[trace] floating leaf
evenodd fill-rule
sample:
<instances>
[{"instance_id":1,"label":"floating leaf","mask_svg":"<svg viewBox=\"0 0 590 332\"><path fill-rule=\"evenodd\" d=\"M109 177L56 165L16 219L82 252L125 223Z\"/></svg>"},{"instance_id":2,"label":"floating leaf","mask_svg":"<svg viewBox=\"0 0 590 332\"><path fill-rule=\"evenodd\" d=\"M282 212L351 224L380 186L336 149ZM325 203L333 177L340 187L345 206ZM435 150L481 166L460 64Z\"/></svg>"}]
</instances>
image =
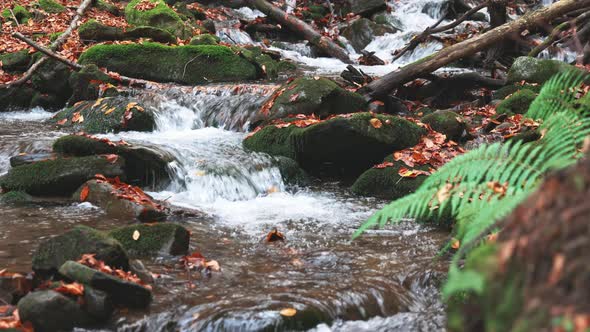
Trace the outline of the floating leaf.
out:
<instances>
[{"instance_id":1,"label":"floating leaf","mask_svg":"<svg viewBox=\"0 0 590 332\"><path fill-rule=\"evenodd\" d=\"M285 308L280 311L280 315L287 317L291 317L295 315L297 312L297 310L293 308Z\"/></svg>"}]
</instances>

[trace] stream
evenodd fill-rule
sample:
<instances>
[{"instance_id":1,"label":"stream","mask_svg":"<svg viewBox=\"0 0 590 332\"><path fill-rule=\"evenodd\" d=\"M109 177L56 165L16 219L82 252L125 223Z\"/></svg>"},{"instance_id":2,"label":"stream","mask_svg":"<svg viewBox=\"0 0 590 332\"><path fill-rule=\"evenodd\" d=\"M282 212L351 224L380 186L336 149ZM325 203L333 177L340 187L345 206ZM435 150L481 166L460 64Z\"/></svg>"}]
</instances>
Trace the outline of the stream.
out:
<instances>
[{"instance_id":1,"label":"stream","mask_svg":"<svg viewBox=\"0 0 590 332\"><path fill-rule=\"evenodd\" d=\"M444 331L445 319L439 288L445 277L447 262L435 259L448 236L446 232L407 222L368 232L361 239L351 240L352 233L373 213L388 202L352 195L343 183L316 181L306 187L295 187L285 184L278 169L268 155L245 151L242 147L252 117L278 86L273 84L232 84L191 88L159 84L142 92L134 91L157 115L157 129L151 133L130 132L103 135L112 140L122 139L131 143L156 146L171 153L177 160L169 165L173 180L166 188L148 193L174 205L199 211L198 216L186 218L181 223L192 232L190 249L219 262L222 272L189 275L177 264L179 257L153 257L142 260L150 271L159 275L154 287L154 301L147 311L120 310L101 330L140 331L265 331L286 330L337 331ZM33 205L17 207L0 205L0 269L23 272L30 271L31 255L40 242L80 224L106 230L131 222L107 217L101 210L87 203L80 204L48 199ZM66 134L45 121L53 115L39 108L20 112L0 112L0 175L10 169L9 158L20 153L48 152L56 138ZM378 37L366 48L388 62L393 58L389 51L402 47L412 35L437 21L443 0L392 1L395 10L390 16L401 32ZM304 67L306 74L337 75L347 66L336 59L311 57L307 45L294 43L275 50ZM380 75L430 54L443 47L439 42L427 43L393 63L384 66L362 67L367 74ZM287 241L268 244L263 239L274 227L285 234ZM247 43L250 37L227 28L219 29L234 40ZM296 317L284 317L278 312L286 308L297 309ZM244 8L243 15L259 15Z\"/></svg>"}]
</instances>

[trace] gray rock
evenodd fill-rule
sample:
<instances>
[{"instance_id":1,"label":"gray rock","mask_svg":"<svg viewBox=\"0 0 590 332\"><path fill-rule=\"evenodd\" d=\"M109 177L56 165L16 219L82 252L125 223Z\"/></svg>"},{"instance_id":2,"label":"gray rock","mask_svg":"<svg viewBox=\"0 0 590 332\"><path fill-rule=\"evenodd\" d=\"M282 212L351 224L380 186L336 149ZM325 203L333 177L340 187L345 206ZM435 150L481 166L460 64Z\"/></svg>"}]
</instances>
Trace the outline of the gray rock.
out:
<instances>
[{"instance_id":1,"label":"gray rock","mask_svg":"<svg viewBox=\"0 0 590 332\"><path fill-rule=\"evenodd\" d=\"M387 33L393 33L396 31L391 25L382 25L375 23L370 20L365 18L361 18L353 22L347 27L342 30L342 34L351 44L358 53L362 50L374 40L376 36L381 36Z\"/></svg>"},{"instance_id":2,"label":"gray rock","mask_svg":"<svg viewBox=\"0 0 590 332\"><path fill-rule=\"evenodd\" d=\"M50 290L31 292L18 302L18 310L22 322L31 322L36 331L44 332L45 331L51 332L55 331L70 330L75 327L80 327L85 326L91 323L91 318L85 313L77 302L57 292Z\"/></svg>"},{"instance_id":3,"label":"gray rock","mask_svg":"<svg viewBox=\"0 0 590 332\"><path fill-rule=\"evenodd\" d=\"M118 240L129 253L142 256L143 255L165 254L172 255L182 255L188 252L190 237L190 232L179 224L167 222L169 223L160 223L151 225L141 224L137 224L118 228L110 232L109 235ZM140 238L134 239L134 232L138 232Z\"/></svg>"}]
</instances>

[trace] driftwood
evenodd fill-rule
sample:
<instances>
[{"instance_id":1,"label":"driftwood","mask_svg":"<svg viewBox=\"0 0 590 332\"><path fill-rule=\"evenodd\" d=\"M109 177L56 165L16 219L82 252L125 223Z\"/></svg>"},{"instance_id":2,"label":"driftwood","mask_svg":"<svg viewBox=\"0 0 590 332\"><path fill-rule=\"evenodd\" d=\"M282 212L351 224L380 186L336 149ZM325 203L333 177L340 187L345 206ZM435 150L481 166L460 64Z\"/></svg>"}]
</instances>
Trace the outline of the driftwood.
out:
<instances>
[{"instance_id":1,"label":"driftwood","mask_svg":"<svg viewBox=\"0 0 590 332\"><path fill-rule=\"evenodd\" d=\"M292 16L265 0L246 0L250 7L258 9L265 14L285 27L296 33L300 34L307 40L323 51L323 52L348 64L352 63L352 62L347 51L328 38L323 36L306 23L296 17Z\"/></svg>"},{"instance_id":2,"label":"driftwood","mask_svg":"<svg viewBox=\"0 0 590 332\"><path fill-rule=\"evenodd\" d=\"M49 49L52 51L58 50L65 42L69 37L73 31L77 28L80 20L85 11L89 6L92 2L92 0L84 0L77 9L76 14L70 23L69 27L51 44ZM0 89L6 89L26 83L31 77L39 67L40 67L47 61L48 57L44 56L35 62L23 75L23 76L16 80L5 84L1 84Z\"/></svg>"},{"instance_id":3,"label":"driftwood","mask_svg":"<svg viewBox=\"0 0 590 332\"><path fill-rule=\"evenodd\" d=\"M561 0L548 7L546 7L526 15L516 20L493 29L481 35L445 48L430 56L408 65L388 74L364 87L361 91L367 99L378 99L385 96L394 89L414 79L433 72L438 69L448 64L486 49L509 38L514 34L518 34L524 30L540 26L558 17L578 9L586 7L590 5L590 0Z\"/></svg>"}]
</instances>

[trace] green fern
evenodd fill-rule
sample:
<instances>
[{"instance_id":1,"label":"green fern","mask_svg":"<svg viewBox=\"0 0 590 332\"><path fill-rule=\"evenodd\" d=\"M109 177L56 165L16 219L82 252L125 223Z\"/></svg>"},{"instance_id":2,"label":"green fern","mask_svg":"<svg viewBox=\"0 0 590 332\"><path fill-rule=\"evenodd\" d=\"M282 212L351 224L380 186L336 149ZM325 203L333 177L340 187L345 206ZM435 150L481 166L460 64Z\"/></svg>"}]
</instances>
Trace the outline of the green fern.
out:
<instances>
[{"instance_id":1,"label":"green fern","mask_svg":"<svg viewBox=\"0 0 590 332\"><path fill-rule=\"evenodd\" d=\"M391 203L368 219L352 237L358 237L366 230L377 225L382 227L389 222L397 222L404 219L413 218L419 221L446 218L456 222L455 237L461 241L461 248L454 256L444 294L447 296L455 292L469 289L475 291L481 290L482 277L473 275L474 271L461 271L458 267L459 260L481 241L489 233L501 228L498 222L535 191L548 171L566 167L576 162L581 156L579 149L590 135L590 119L588 105L576 103L580 85L586 76L575 72L556 75L545 84L525 116L541 122L540 130L542 137L539 141L527 143L517 142L497 143L481 147L453 159L428 178L424 182L416 192ZM470 279L475 281L468 283L463 282ZM497 190L498 186L505 189Z\"/></svg>"}]
</instances>

